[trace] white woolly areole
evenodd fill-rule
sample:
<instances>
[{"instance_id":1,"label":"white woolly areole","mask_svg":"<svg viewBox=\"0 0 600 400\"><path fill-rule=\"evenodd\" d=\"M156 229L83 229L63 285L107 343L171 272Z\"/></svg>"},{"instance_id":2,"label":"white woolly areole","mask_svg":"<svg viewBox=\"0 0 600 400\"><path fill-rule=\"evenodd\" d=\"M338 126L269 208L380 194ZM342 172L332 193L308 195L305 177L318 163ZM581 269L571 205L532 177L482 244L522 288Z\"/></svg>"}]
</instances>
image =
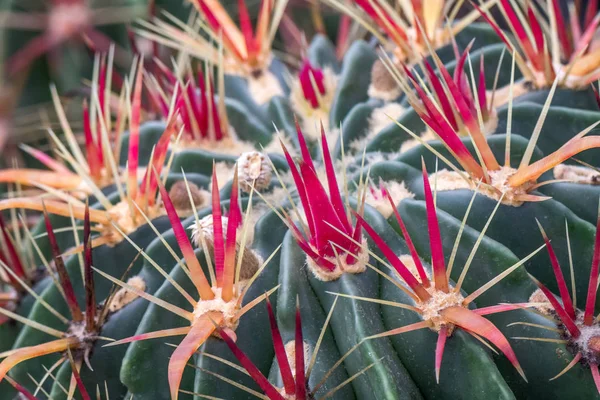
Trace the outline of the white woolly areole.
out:
<instances>
[{"instance_id":1,"label":"white woolly areole","mask_svg":"<svg viewBox=\"0 0 600 400\"><path fill-rule=\"evenodd\" d=\"M394 119L396 120L403 115L406 110L402 105L396 102L390 102L373 110L369 119L369 132L365 139L371 140L373 138L383 129L390 125L395 125Z\"/></svg>"},{"instance_id":2,"label":"white woolly areole","mask_svg":"<svg viewBox=\"0 0 600 400\"><path fill-rule=\"evenodd\" d=\"M292 376L296 379L296 363L295 354L296 356L295 347L295 341L292 340L286 343L284 347L286 355L289 365L291 369ZM304 359L304 363L305 369L310 361L310 347L308 343L304 342L303 345ZM278 392L287 400L297 400L295 394L288 394L285 392L285 388L278 388Z\"/></svg>"},{"instance_id":3,"label":"white woolly areole","mask_svg":"<svg viewBox=\"0 0 600 400\"><path fill-rule=\"evenodd\" d=\"M269 186L271 180L272 172L270 164L265 155L257 151L243 153L237 160L238 169L239 183L241 190L248 193L254 188L256 190L262 190Z\"/></svg>"},{"instance_id":4,"label":"white woolly areole","mask_svg":"<svg viewBox=\"0 0 600 400\"><path fill-rule=\"evenodd\" d=\"M596 185L600 185L600 172L591 168L583 166L579 166L560 164L553 168L553 172L555 179L566 180L570 182L582 184Z\"/></svg>"},{"instance_id":5,"label":"white woolly areole","mask_svg":"<svg viewBox=\"0 0 600 400\"><path fill-rule=\"evenodd\" d=\"M295 341L291 340L286 343L284 347L285 347L285 351L292 373L295 378L296 374L296 360ZM311 357L311 349L309 344L303 341L304 363L305 368L307 367Z\"/></svg>"},{"instance_id":6,"label":"white woolly areole","mask_svg":"<svg viewBox=\"0 0 600 400\"><path fill-rule=\"evenodd\" d=\"M200 300L196 305L194 309L194 317L197 319L210 312L220 312L224 317L220 327L225 328L229 328L233 330L237 329L238 322L236 318L237 311L239 310L238 303L238 299L235 297L227 303L222 298L222 289L217 287L211 287L212 290L215 295L215 298L211 300Z\"/></svg>"},{"instance_id":7,"label":"white woolly areole","mask_svg":"<svg viewBox=\"0 0 600 400\"><path fill-rule=\"evenodd\" d=\"M254 151L255 147L252 143L243 141L238 138L234 130L230 126L228 134L220 140L207 139L181 140L177 143L173 142L170 143L170 149L175 152L179 152L186 149L195 148L211 152L230 155L239 155L245 152Z\"/></svg>"},{"instance_id":8,"label":"white woolly areole","mask_svg":"<svg viewBox=\"0 0 600 400\"><path fill-rule=\"evenodd\" d=\"M560 82L562 79L562 86L570 89L581 90L588 87L590 83L594 82L599 78L597 78L600 67L596 66L597 67L588 68L583 75L576 75L574 71L575 68L571 69L569 66L565 66L561 64L555 66L556 74ZM569 73L565 80L564 78L567 73ZM594 50L588 49L589 52Z\"/></svg>"},{"instance_id":9,"label":"white woolly areole","mask_svg":"<svg viewBox=\"0 0 600 400\"><path fill-rule=\"evenodd\" d=\"M120 288L115 294L112 299L108 307L109 312L113 313L120 310L132 302L139 297L137 294L131 291L126 288ZM146 288L146 284L142 277L138 276L135 276L128 279L127 284L139 290L140 291L145 292Z\"/></svg>"},{"instance_id":10,"label":"white woolly areole","mask_svg":"<svg viewBox=\"0 0 600 400\"><path fill-rule=\"evenodd\" d=\"M383 194L375 195L371 190L367 190L365 198L365 202L379 211L386 219L391 216L394 210L389 201ZM396 206L403 200L407 198L414 198L414 194L409 191L404 182L388 181L386 182L382 182L384 187L387 189L393 201ZM376 188L373 190L380 192L380 188Z\"/></svg>"},{"instance_id":11,"label":"white woolly areole","mask_svg":"<svg viewBox=\"0 0 600 400\"><path fill-rule=\"evenodd\" d=\"M404 264L411 273L418 281L422 283L421 278L416 267L415 261L414 260L411 255L407 254L404 254L399 256L400 261ZM426 268L425 270L425 274L426 274L428 278L430 278L430 274L428 270Z\"/></svg>"},{"instance_id":12,"label":"white woolly areole","mask_svg":"<svg viewBox=\"0 0 600 400\"><path fill-rule=\"evenodd\" d=\"M201 233L206 241L214 242L213 228L214 222L213 215L210 214L200 219L197 223L192 224L188 229L192 230L192 240L196 247L202 247L201 238ZM253 242L254 234L254 230L253 228L257 220L262 214L260 213L254 213L251 215L252 219L249 224L246 236L246 246L249 246ZM225 216L221 216L223 231L223 236L226 241L227 235L227 230L228 218ZM243 223L237 230L236 241L238 245L240 244L242 237L241 238ZM245 248L245 252L252 250L248 248Z\"/></svg>"},{"instance_id":13,"label":"white woolly areole","mask_svg":"<svg viewBox=\"0 0 600 400\"><path fill-rule=\"evenodd\" d=\"M283 154L283 150L280 141L281 141L287 149L289 154L294 158L297 154L294 145L290 138L290 134L294 135L296 132L284 132L282 129L277 132L273 132L272 136L274 139L270 141L268 145L263 148L264 152L267 153Z\"/></svg>"},{"instance_id":14,"label":"white woolly areole","mask_svg":"<svg viewBox=\"0 0 600 400\"><path fill-rule=\"evenodd\" d=\"M129 234L135 231L141 224L145 223L144 218L138 213L137 208L134 212L136 216L135 221L132 217L130 205L127 201L121 201L108 210L111 219L125 234ZM119 243L125 238L118 232L111 226L101 226L103 235L109 239L107 244L112 245ZM149 207L145 214L149 217L148 218L152 219L165 214L165 210L157 203L153 206Z\"/></svg>"},{"instance_id":15,"label":"white woolly areole","mask_svg":"<svg viewBox=\"0 0 600 400\"><path fill-rule=\"evenodd\" d=\"M417 146L421 145L421 141L412 138L407 140L402 143L400 149L400 153L403 153ZM434 132L428 127L425 131L421 133L420 137L422 141L427 142L435 140L438 140L438 138Z\"/></svg>"},{"instance_id":16,"label":"white woolly areole","mask_svg":"<svg viewBox=\"0 0 600 400\"><path fill-rule=\"evenodd\" d=\"M600 325L596 324L589 326L581 324L578 324L578 327L581 333L581 335L576 339L574 341L579 347L583 351L588 353L592 353L597 356L597 349L590 349L590 340L594 339L597 341L600 337ZM598 346L597 342L595 347Z\"/></svg>"},{"instance_id":17,"label":"white woolly areole","mask_svg":"<svg viewBox=\"0 0 600 400\"><path fill-rule=\"evenodd\" d=\"M352 265L346 262L348 254L343 254L343 250L339 250L339 258L331 257L326 257L326 259L335 265L335 269L331 271L325 269L321 267L311 258L307 255L307 264L309 268L313 273L316 278L322 281L333 281L339 279L344 273L357 274L364 272L369 259L369 254L367 250L367 240L362 238L360 252L354 256L356 260Z\"/></svg>"},{"instance_id":18,"label":"white woolly areole","mask_svg":"<svg viewBox=\"0 0 600 400\"><path fill-rule=\"evenodd\" d=\"M449 287L449 294L436 289L431 285L427 290L431 296L429 300L425 302L417 304L417 308L422 311L421 318L425 321L431 321L434 325L430 328L437 332L445 325L450 328L452 328L440 313L445 309L451 307L465 307L462 305L464 298L461 294L454 291L452 287Z\"/></svg>"},{"instance_id":19,"label":"white woolly areole","mask_svg":"<svg viewBox=\"0 0 600 400\"><path fill-rule=\"evenodd\" d=\"M491 104L491 108L495 110L496 109L501 106L508 104L510 97L510 84L509 84L501 88L497 88L495 92L491 91L486 91L486 96L488 100L488 104ZM513 83L512 94L513 99L528 93L531 92L526 81L519 81ZM491 103L493 95L493 105Z\"/></svg>"},{"instance_id":20,"label":"white woolly areole","mask_svg":"<svg viewBox=\"0 0 600 400\"><path fill-rule=\"evenodd\" d=\"M575 323L581 333L579 337L576 338L570 337L572 342L577 346L583 357L587 362L597 363L600 356L600 325L594 319L594 323L590 326L583 324L584 316L584 312L577 310L577 317ZM564 331L567 336L571 336L566 328Z\"/></svg>"},{"instance_id":21,"label":"white woolly areole","mask_svg":"<svg viewBox=\"0 0 600 400\"><path fill-rule=\"evenodd\" d=\"M318 108L313 108L310 102L305 98L300 81L297 77L291 81L290 103L293 111L300 119L303 132L312 140L317 140L320 136L320 129L315 134L314 127L316 126L320 127L322 121L324 126L328 124L330 110L335 96L337 84L337 78L332 69L326 66L323 70L325 93L322 95L318 93L319 104Z\"/></svg>"},{"instance_id":22,"label":"white woolly areole","mask_svg":"<svg viewBox=\"0 0 600 400\"><path fill-rule=\"evenodd\" d=\"M384 128L395 123L390 118L390 117L396 120L407 110L398 103L392 102L384 105L373 110L369 119L369 125L367 134L361 138L354 140L349 144L349 148L355 153L362 152L369 142L373 140Z\"/></svg>"},{"instance_id":23,"label":"white woolly areole","mask_svg":"<svg viewBox=\"0 0 600 400\"><path fill-rule=\"evenodd\" d=\"M272 98L276 96L283 96L284 93L280 83L273 73L266 69L256 76L252 75L247 76L248 87L251 95L255 102L260 105L267 103Z\"/></svg>"},{"instance_id":24,"label":"white woolly areole","mask_svg":"<svg viewBox=\"0 0 600 400\"><path fill-rule=\"evenodd\" d=\"M549 315L554 309L552 305L547 297L542 290L538 288L533 292L529 298L529 303L535 303L534 308L545 315Z\"/></svg>"},{"instance_id":25,"label":"white woolly areole","mask_svg":"<svg viewBox=\"0 0 600 400\"><path fill-rule=\"evenodd\" d=\"M192 230L192 240L197 247L201 247L201 235L207 240L214 241L213 233L213 229L214 221L213 216L214 215L210 214L200 219L197 223L196 223L189 227L188 229ZM221 216L221 220L223 228L223 233L225 239L226 237L226 229L228 221L228 218L224 216Z\"/></svg>"},{"instance_id":26,"label":"white woolly areole","mask_svg":"<svg viewBox=\"0 0 600 400\"><path fill-rule=\"evenodd\" d=\"M401 88L396 85L395 87L383 89L375 87L373 84L370 84L367 93L369 97L379 99L385 101L390 102L398 98L403 92Z\"/></svg>"},{"instance_id":27,"label":"white woolly areole","mask_svg":"<svg viewBox=\"0 0 600 400\"><path fill-rule=\"evenodd\" d=\"M373 63L370 72L370 84L368 90L369 97L383 100L384 101L392 101L398 98L403 93L399 86L392 73L388 69L385 63L380 58ZM395 61L393 65L399 65Z\"/></svg>"},{"instance_id":28,"label":"white woolly areole","mask_svg":"<svg viewBox=\"0 0 600 400\"><path fill-rule=\"evenodd\" d=\"M218 162L214 164L214 170L217 180L219 190L222 189L225 184L229 182L230 179L232 179L234 172L234 165L226 162ZM212 186L212 174L211 176L211 188Z\"/></svg>"},{"instance_id":29,"label":"white woolly areole","mask_svg":"<svg viewBox=\"0 0 600 400\"><path fill-rule=\"evenodd\" d=\"M531 183L526 183L516 188L514 188L508 185L508 180L517 170L509 167L502 167L498 170L494 171L487 171L491 181L489 185L481 185L479 189L479 193L495 200L500 200L501 193L505 193L502 204L517 207L523 204L523 201L519 200L518 197L526 194L533 184ZM437 191L446 191L466 189L473 190L477 187L477 182L467 177L467 181L456 172L443 169L429 176L431 186L436 188ZM489 186L495 188L496 190L491 189Z\"/></svg>"}]
</instances>

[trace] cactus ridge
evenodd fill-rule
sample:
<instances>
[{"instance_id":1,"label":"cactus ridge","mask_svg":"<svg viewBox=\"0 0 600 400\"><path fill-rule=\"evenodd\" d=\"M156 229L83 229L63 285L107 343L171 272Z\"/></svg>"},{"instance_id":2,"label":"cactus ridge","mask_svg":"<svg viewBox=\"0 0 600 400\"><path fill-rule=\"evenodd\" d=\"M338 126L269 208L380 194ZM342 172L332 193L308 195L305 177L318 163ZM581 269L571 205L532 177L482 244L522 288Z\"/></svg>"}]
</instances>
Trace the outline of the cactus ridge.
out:
<instances>
[{"instance_id":1,"label":"cactus ridge","mask_svg":"<svg viewBox=\"0 0 600 400\"><path fill-rule=\"evenodd\" d=\"M179 5L164 1L122 0L104 5L73 0L54 0L40 6L5 0L2 5L3 50L0 119L0 209L0 400L29 399L400 399L533 399L600 398L600 333L597 295L600 258L599 177L600 70L598 1L490 2L328 0L321 2L188 0Z\"/></svg>"}]
</instances>

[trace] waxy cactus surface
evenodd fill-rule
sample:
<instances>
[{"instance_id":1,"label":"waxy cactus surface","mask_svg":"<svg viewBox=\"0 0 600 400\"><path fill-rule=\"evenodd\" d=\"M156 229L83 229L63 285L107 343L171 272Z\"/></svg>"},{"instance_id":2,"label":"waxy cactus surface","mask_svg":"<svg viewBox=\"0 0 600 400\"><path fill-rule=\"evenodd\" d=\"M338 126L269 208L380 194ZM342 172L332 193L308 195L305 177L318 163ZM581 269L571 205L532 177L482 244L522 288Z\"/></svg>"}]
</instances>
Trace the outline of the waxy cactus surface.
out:
<instances>
[{"instance_id":1,"label":"waxy cactus surface","mask_svg":"<svg viewBox=\"0 0 600 400\"><path fill-rule=\"evenodd\" d=\"M240 1L188 0L178 2L127 0L104 2L53 0L39 3L0 1L3 93L0 104L0 399L360 399L600 399L600 300L597 295L600 272L600 12L597 0L497 1L407 0Z\"/></svg>"}]
</instances>

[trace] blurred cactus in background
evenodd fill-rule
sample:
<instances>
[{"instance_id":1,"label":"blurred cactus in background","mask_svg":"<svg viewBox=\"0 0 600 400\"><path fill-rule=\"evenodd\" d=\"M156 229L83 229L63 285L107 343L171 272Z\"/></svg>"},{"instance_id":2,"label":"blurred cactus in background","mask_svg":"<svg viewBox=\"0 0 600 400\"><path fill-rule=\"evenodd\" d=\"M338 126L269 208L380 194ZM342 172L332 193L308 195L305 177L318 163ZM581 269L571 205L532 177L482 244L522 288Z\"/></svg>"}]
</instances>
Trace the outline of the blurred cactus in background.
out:
<instances>
[{"instance_id":1,"label":"blurred cactus in background","mask_svg":"<svg viewBox=\"0 0 600 400\"><path fill-rule=\"evenodd\" d=\"M0 400L27 399L408 399L600 399L600 332L598 314L600 163L600 85L599 10L597 1L326 0L26 1L0 1L1 40L0 153Z\"/></svg>"}]
</instances>

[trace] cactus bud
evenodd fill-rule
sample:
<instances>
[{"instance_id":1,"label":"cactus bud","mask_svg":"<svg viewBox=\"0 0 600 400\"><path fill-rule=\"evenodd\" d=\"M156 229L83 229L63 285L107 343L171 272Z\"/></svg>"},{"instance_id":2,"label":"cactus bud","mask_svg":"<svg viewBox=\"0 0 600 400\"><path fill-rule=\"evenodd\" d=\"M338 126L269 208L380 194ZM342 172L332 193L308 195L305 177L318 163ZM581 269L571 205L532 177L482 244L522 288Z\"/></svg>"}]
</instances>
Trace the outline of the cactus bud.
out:
<instances>
[{"instance_id":1,"label":"cactus bud","mask_svg":"<svg viewBox=\"0 0 600 400\"><path fill-rule=\"evenodd\" d=\"M259 191L268 187L270 183L272 174L270 166L265 155L256 151L243 153L239 158L237 162L240 181L240 187L242 191L249 193L253 188Z\"/></svg>"}]
</instances>

